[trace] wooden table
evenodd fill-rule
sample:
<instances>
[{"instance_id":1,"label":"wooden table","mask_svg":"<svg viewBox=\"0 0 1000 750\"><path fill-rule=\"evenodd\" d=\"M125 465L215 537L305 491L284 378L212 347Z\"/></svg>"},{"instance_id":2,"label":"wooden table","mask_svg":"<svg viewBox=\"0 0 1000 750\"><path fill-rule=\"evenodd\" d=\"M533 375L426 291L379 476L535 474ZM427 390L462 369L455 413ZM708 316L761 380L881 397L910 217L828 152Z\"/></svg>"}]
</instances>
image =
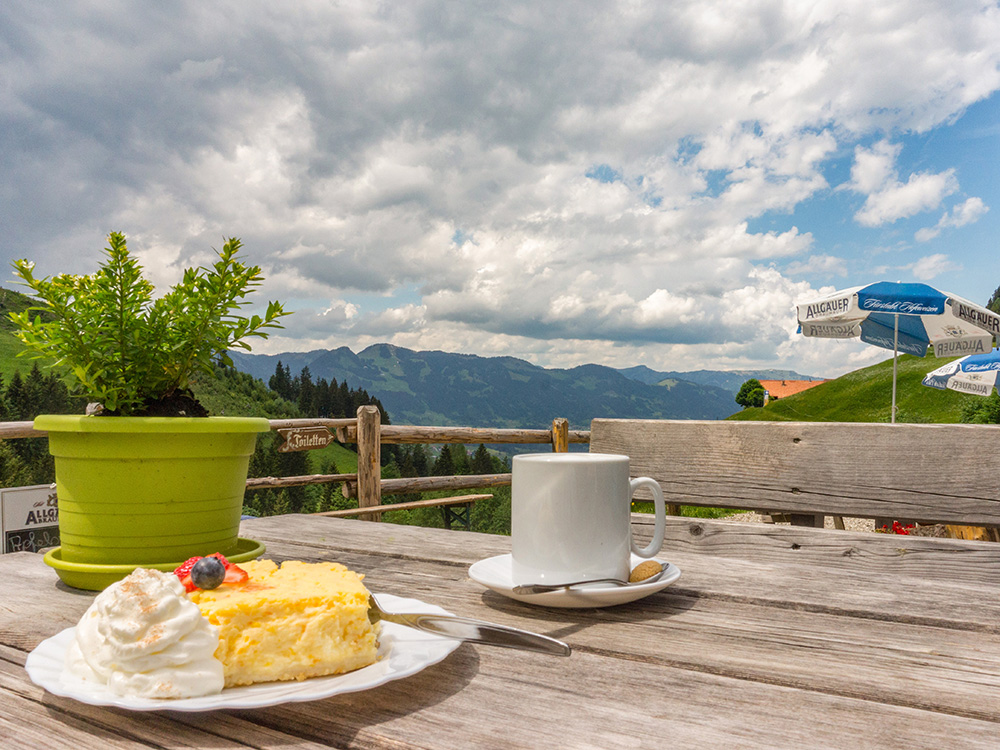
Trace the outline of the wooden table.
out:
<instances>
[{"instance_id":1,"label":"wooden table","mask_svg":"<svg viewBox=\"0 0 1000 750\"><path fill-rule=\"evenodd\" d=\"M37 554L23 553L0 556L0 744L5 748L291 748L336 747L393 748L837 748L999 748L1000 740L1000 545L748 524L671 519L663 557L682 568L683 578L666 590L633 604L604 609L566 610L532 607L484 590L466 575L471 562L510 551L508 537L292 515L244 522L242 534L264 541L273 559L337 559L366 574L371 590L419 598L454 612L550 634L573 645L569 659L465 643L443 662L413 676L366 692L263 709L194 714L170 712L139 713L89 706L53 696L31 683L22 667L28 652L43 639L76 622L94 595L63 587Z\"/></svg>"}]
</instances>

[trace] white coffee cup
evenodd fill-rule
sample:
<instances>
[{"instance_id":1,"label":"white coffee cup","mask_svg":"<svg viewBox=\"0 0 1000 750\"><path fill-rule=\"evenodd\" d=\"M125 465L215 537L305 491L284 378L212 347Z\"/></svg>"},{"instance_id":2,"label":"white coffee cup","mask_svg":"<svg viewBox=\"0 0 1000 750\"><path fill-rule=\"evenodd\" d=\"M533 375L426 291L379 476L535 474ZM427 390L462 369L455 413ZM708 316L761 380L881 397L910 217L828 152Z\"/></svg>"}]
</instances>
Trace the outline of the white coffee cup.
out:
<instances>
[{"instance_id":1,"label":"white coffee cup","mask_svg":"<svg viewBox=\"0 0 1000 750\"><path fill-rule=\"evenodd\" d=\"M512 576L514 584L561 584L600 578L615 578L626 582L630 573L630 552L644 558L652 558L662 548L665 526L665 504L661 488L655 480L645 477L630 479L628 456L596 453L545 453L514 456L512 466ZM652 489L656 514L653 539L647 547L639 549L632 537L630 519L632 495L640 485Z\"/></svg>"}]
</instances>

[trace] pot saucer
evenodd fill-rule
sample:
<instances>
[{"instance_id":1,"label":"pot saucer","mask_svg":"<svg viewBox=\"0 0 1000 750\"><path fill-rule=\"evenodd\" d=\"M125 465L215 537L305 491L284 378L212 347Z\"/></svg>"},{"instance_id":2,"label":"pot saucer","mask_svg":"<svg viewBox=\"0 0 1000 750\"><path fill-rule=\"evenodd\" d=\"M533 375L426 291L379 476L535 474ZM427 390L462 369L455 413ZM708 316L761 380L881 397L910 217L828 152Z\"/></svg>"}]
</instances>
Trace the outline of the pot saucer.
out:
<instances>
[{"instance_id":1,"label":"pot saucer","mask_svg":"<svg viewBox=\"0 0 1000 750\"><path fill-rule=\"evenodd\" d=\"M543 606L561 608L589 608L615 606L638 600L664 589L680 577L681 571L675 565L656 560L667 565L663 575L652 583L638 583L625 586L617 586L606 584L593 584L539 594L518 594L513 591L512 568L512 555L506 554L481 560L470 567L469 576L478 583L498 593L521 602ZM642 557L631 555L631 568L644 561Z\"/></svg>"},{"instance_id":2,"label":"pot saucer","mask_svg":"<svg viewBox=\"0 0 1000 750\"><path fill-rule=\"evenodd\" d=\"M172 571L183 563L183 560L167 563L115 564L107 565L64 561L61 556L61 547L54 547L44 554L44 562L56 570L60 578L66 585L76 588L95 591L99 591L128 575L138 567L150 568L166 572ZM254 559L263 554L266 548L263 543L247 538L239 537L237 543L235 553L226 556L229 561L237 564Z\"/></svg>"}]
</instances>

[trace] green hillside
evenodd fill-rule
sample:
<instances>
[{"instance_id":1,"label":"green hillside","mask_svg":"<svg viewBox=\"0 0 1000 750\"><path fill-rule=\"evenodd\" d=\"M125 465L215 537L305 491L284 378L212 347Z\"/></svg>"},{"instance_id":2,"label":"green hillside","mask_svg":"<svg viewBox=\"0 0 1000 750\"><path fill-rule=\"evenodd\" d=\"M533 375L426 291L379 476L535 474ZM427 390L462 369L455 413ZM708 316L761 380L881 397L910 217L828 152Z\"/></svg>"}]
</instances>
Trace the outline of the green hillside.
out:
<instances>
[{"instance_id":1,"label":"green hillside","mask_svg":"<svg viewBox=\"0 0 1000 750\"><path fill-rule=\"evenodd\" d=\"M30 298L16 291L0 288L0 375L6 383L16 370L20 370L23 376L29 372L33 364L32 359L16 356L23 349L22 345L13 335L14 324L9 318L9 313L14 312L18 313L30 306L31 302Z\"/></svg>"},{"instance_id":2,"label":"green hillside","mask_svg":"<svg viewBox=\"0 0 1000 750\"><path fill-rule=\"evenodd\" d=\"M892 356L887 361L854 371L797 394L773 401L761 408L749 408L732 415L729 419L768 421L890 422L892 383ZM898 365L897 396L897 422L960 423L963 406L979 397L922 386L921 381L927 373L954 359L900 355Z\"/></svg>"}]
</instances>

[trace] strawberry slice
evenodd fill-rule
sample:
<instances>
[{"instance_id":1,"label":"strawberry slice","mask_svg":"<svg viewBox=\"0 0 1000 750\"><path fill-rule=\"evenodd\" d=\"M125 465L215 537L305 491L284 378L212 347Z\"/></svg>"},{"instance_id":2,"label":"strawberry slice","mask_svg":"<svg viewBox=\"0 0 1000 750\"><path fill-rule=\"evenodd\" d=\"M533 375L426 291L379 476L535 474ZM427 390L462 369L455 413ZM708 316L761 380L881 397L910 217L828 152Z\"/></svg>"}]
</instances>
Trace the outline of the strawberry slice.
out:
<instances>
[{"instance_id":1,"label":"strawberry slice","mask_svg":"<svg viewBox=\"0 0 1000 750\"><path fill-rule=\"evenodd\" d=\"M233 564L228 561L221 553L216 552L208 556L218 558L223 564L227 571Z\"/></svg>"},{"instance_id":2,"label":"strawberry slice","mask_svg":"<svg viewBox=\"0 0 1000 750\"><path fill-rule=\"evenodd\" d=\"M248 581L249 577L248 573L237 565L233 564L228 564L226 571L226 575L221 585L232 584L242 584Z\"/></svg>"},{"instance_id":3,"label":"strawberry slice","mask_svg":"<svg viewBox=\"0 0 1000 750\"><path fill-rule=\"evenodd\" d=\"M202 556L195 556L190 558L172 572L181 580L190 575L190 570L198 560L202 559Z\"/></svg>"},{"instance_id":4,"label":"strawberry slice","mask_svg":"<svg viewBox=\"0 0 1000 750\"><path fill-rule=\"evenodd\" d=\"M203 556L195 556L190 558L180 566L174 570L174 574L177 576L187 592L193 591L197 588L192 581L190 574L191 569Z\"/></svg>"}]
</instances>

